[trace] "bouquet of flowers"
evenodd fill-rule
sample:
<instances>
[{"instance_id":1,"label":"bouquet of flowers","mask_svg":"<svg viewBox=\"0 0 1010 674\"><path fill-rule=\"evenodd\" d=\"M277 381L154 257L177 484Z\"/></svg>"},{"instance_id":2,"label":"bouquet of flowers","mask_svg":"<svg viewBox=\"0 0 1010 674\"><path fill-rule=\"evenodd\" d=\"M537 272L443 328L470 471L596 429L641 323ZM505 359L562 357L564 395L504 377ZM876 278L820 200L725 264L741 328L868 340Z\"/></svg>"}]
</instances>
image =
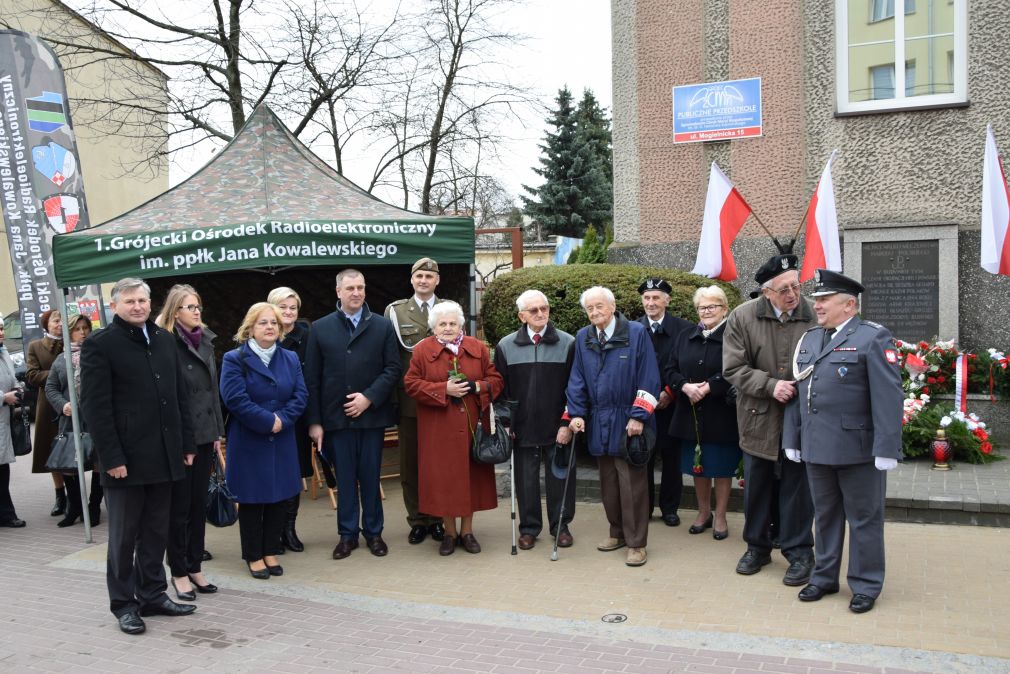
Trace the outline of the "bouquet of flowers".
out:
<instances>
[{"instance_id":1,"label":"bouquet of flowers","mask_svg":"<svg viewBox=\"0 0 1010 674\"><path fill-rule=\"evenodd\" d=\"M982 464L1005 458L994 453L985 423L975 413L965 414L957 410L948 409L936 404L928 404L928 396L921 396L917 399L909 398L905 400L905 418L902 435L903 452L908 458L928 454L937 429L943 428L950 443L955 458L969 463Z\"/></svg>"}]
</instances>

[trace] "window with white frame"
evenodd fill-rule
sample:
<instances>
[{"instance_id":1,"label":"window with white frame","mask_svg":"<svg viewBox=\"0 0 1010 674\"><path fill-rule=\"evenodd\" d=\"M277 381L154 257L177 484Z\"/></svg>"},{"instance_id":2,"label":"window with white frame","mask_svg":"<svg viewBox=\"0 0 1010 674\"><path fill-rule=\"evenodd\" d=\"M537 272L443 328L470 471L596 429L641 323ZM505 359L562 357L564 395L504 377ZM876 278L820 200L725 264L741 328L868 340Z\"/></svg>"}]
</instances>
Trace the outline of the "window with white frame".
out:
<instances>
[{"instance_id":1,"label":"window with white frame","mask_svg":"<svg viewBox=\"0 0 1010 674\"><path fill-rule=\"evenodd\" d=\"M967 101L967 0L835 0L837 48L837 112L874 111L962 103ZM895 14L895 4L905 10Z\"/></svg>"}]
</instances>

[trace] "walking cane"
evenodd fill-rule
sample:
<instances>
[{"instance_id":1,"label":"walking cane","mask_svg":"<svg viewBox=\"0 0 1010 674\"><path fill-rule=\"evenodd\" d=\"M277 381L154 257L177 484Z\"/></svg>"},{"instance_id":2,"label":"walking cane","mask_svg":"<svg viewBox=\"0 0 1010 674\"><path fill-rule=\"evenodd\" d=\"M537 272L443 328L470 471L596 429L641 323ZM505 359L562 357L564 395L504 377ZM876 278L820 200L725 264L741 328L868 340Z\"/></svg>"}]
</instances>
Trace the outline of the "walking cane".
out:
<instances>
[{"instance_id":1,"label":"walking cane","mask_svg":"<svg viewBox=\"0 0 1010 674\"><path fill-rule=\"evenodd\" d=\"M553 561L558 561L558 543L563 525L563 517L565 510L565 504L569 482L573 469L576 434L573 432L570 444L568 459L566 466L566 473L557 523L557 527L555 533L553 549L550 559Z\"/></svg>"},{"instance_id":2,"label":"walking cane","mask_svg":"<svg viewBox=\"0 0 1010 674\"><path fill-rule=\"evenodd\" d=\"M514 465L514 456L515 452L513 448L513 452L510 455L510 489L511 511L512 541L511 555L517 555L517 541L516 518L516 501L515 488Z\"/></svg>"}]
</instances>

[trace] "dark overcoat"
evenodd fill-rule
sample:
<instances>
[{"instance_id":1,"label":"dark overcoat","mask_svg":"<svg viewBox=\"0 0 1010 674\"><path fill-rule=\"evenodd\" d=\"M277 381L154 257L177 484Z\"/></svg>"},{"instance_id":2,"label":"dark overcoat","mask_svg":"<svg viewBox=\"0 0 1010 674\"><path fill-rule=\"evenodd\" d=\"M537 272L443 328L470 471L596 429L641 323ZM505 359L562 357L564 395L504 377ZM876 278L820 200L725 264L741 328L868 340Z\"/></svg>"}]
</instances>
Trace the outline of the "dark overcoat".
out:
<instances>
[{"instance_id":1,"label":"dark overcoat","mask_svg":"<svg viewBox=\"0 0 1010 674\"><path fill-rule=\"evenodd\" d=\"M648 331L653 344L661 377L682 332L695 328L697 324L665 312L660 324L659 332L652 332L652 322L646 314L637 319ZM665 408L656 410L655 415L657 426L657 447L663 448L669 441L669 430L678 397L675 391L667 391L672 399L670 404ZM663 385L666 389L667 383L664 378Z\"/></svg>"},{"instance_id":2,"label":"dark overcoat","mask_svg":"<svg viewBox=\"0 0 1010 674\"><path fill-rule=\"evenodd\" d=\"M297 354L304 374L309 335L311 327L311 323L303 319L298 319L290 331L280 341L280 346ZM312 442L308 434L308 425L305 412L301 415L295 425L295 434L301 472L302 477L308 478L314 474L312 462Z\"/></svg>"},{"instance_id":3,"label":"dark overcoat","mask_svg":"<svg viewBox=\"0 0 1010 674\"><path fill-rule=\"evenodd\" d=\"M217 335L205 326L199 348L195 349L176 332L175 337L179 352L183 375L188 391L194 438L197 445L209 444L224 436L224 425L218 388L218 374L213 343Z\"/></svg>"},{"instance_id":4,"label":"dark overcoat","mask_svg":"<svg viewBox=\"0 0 1010 674\"><path fill-rule=\"evenodd\" d=\"M295 439L295 423L306 407L307 392L297 354L279 347L275 350L267 367L246 343L239 348L226 353L222 363L220 385L222 399L230 414L227 431L227 453L226 476L230 488L239 503L276 503L290 498L301 491L301 479ZM281 420L282 430L276 434L272 432L276 414Z\"/></svg>"},{"instance_id":5,"label":"dark overcoat","mask_svg":"<svg viewBox=\"0 0 1010 674\"><path fill-rule=\"evenodd\" d=\"M113 479L102 472L102 486L134 486L179 480L184 477L184 454L196 454L188 401L188 391L183 378L174 336L149 320L146 325L149 344L142 328L133 326L116 316L108 327L97 331L84 340L81 352L81 410L100 463L106 470L125 465L128 473L127 478Z\"/></svg>"},{"instance_id":6,"label":"dark overcoat","mask_svg":"<svg viewBox=\"0 0 1010 674\"><path fill-rule=\"evenodd\" d=\"M654 350L646 329L640 323L628 320L618 312L614 333L602 348L597 337L598 331L592 324L577 331L575 342L575 359L566 391L569 417L583 417L586 422L586 432L589 453L594 456L621 456L627 435L626 427L629 419L634 418L655 429L654 409L661 387L659 370Z\"/></svg>"},{"instance_id":7,"label":"dark overcoat","mask_svg":"<svg viewBox=\"0 0 1010 674\"><path fill-rule=\"evenodd\" d=\"M665 369L664 382L676 394L676 403L670 427L670 435L676 438L696 440L695 414L702 443L737 444L738 439L735 398L728 395L732 387L723 375L723 337L726 326L725 322L705 339L701 328L697 326L683 332L680 336ZM696 383L709 382L710 393L694 406L694 416L690 401L681 389L685 383Z\"/></svg>"},{"instance_id":8,"label":"dark overcoat","mask_svg":"<svg viewBox=\"0 0 1010 674\"><path fill-rule=\"evenodd\" d=\"M44 392L49 373L55 361L63 352L63 341L46 336L41 339L35 340L28 345L26 359L26 382L38 391L33 432L32 473L49 472L45 465L49 457L53 440L57 433L57 424L59 413L52 408Z\"/></svg>"},{"instance_id":9,"label":"dark overcoat","mask_svg":"<svg viewBox=\"0 0 1010 674\"><path fill-rule=\"evenodd\" d=\"M314 322L309 337L305 364L305 380L309 393L309 403L306 418L309 425L320 424L326 431L348 429L386 428L399 422L393 395L401 374L400 359L397 340L389 320L371 312L365 305L358 325L351 333L351 324L342 311L338 310ZM354 418L346 416L344 409L347 394L360 391L372 404L359 416Z\"/></svg>"},{"instance_id":10,"label":"dark overcoat","mask_svg":"<svg viewBox=\"0 0 1010 674\"><path fill-rule=\"evenodd\" d=\"M489 404L501 393L504 383L491 361L487 347L477 339L464 336L456 357L431 335L415 346L407 374L404 379L406 392L418 402L418 449L419 505L422 512L437 516L467 516L476 511L497 508L497 494L493 465L473 463L469 452L479 414L487 421ZM455 360L458 369L467 379L480 383L480 394L465 395L461 405L451 401L446 391L446 385Z\"/></svg>"}]
</instances>

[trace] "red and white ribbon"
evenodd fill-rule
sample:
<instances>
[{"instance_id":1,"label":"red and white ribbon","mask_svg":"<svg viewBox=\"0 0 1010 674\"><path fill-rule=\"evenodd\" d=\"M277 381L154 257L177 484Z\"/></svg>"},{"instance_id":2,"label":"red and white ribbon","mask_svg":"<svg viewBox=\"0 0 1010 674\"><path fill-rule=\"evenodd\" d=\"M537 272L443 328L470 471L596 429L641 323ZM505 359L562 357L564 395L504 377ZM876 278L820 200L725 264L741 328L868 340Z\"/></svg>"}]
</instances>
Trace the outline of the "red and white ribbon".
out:
<instances>
[{"instance_id":1,"label":"red and white ribbon","mask_svg":"<svg viewBox=\"0 0 1010 674\"><path fill-rule=\"evenodd\" d=\"M633 406L644 409L647 413L652 414L654 411L658 401L652 394L644 390L638 390L636 396Z\"/></svg>"},{"instance_id":2,"label":"red and white ribbon","mask_svg":"<svg viewBox=\"0 0 1010 674\"><path fill-rule=\"evenodd\" d=\"M967 413L967 387L968 383L967 364L967 354L961 354L956 358L955 369L955 400L957 408L963 413Z\"/></svg>"}]
</instances>

